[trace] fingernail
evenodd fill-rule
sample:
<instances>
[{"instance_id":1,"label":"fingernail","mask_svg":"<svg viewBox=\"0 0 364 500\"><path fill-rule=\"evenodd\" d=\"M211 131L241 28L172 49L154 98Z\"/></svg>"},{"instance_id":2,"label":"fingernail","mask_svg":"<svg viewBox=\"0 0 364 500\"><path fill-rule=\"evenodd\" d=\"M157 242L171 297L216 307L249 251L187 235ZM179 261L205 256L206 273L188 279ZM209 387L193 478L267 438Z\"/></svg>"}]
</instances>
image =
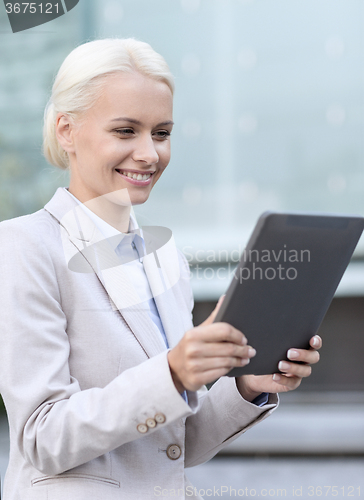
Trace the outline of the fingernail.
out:
<instances>
[{"instance_id":1,"label":"fingernail","mask_svg":"<svg viewBox=\"0 0 364 500\"><path fill-rule=\"evenodd\" d=\"M272 377L274 381L279 381L281 380L281 376L278 374L273 374L273 377Z\"/></svg>"},{"instance_id":2,"label":"fingernail","mask_svg":"<svg viewBox=\"0 0 364 500\"><path fill-rule=\"evenodd\" d=\"M290 359L295 359L299 357L299 352L297 350L291 349L287 351L287 357Z\"/></svg>"},{"instance_id":3,"label":"fingernail","mask_svg":"<svg viewBox=\"0 0 364 500\"><path fill-rule=\"evenodd\" d=\"M241 365L244 366L250 363L250 359L244 358L242 358L241 361Z\"/></svg>"},{"instance_id":4,"label":"fingernail","mask_svg":"<svg viewBox=\"0 0 364 500\"><path fill-rule=\"evenodd\" d=\"M250 347L249 348L248 353L249 357L252 357L256 355L256 350L254 348Z\"/></svg>"},{"instance_id":5,"label":"fingernail","mask_svg":"<svg viewBox=\"0 0 364 500\"><path fill-rule=\"evenodd\" d=\"M281 370L285 370L289 369L290 366L289 363L288 363L284 361L280 361L278 365L278 368Z\"/></svg>"},{"instance_id":6,"label":"fingernail","mask_svg":"<svg viewBox=\"0 0 364 500\"><path fill-rule=\"evenodd\" d=\"M313 343L312 341L314 347L315 347L319 346L320 342L317 336L316 335L313 339Z\"/></svg>"}]
</instances>

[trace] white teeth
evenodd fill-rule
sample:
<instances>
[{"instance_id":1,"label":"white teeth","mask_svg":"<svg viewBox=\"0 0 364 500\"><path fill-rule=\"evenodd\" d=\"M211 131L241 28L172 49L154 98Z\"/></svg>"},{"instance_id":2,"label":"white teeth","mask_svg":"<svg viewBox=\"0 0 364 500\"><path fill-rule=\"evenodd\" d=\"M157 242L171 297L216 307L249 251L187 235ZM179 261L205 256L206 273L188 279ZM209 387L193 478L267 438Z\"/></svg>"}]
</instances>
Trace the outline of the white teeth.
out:
<instances>
[{"instance_id":1,"label":"white teeth","mask_svg":"<svg viewBox=\"0 0 364 500\"><path fill-rule=\"evenodd\" d=\"M130 172L124 172L122 171L121 173L126 176L135 180L142 180L144 181L149 179L152 174L145 174L143 175L134 173L134 174Z\"/></svg>"}]
</instances>

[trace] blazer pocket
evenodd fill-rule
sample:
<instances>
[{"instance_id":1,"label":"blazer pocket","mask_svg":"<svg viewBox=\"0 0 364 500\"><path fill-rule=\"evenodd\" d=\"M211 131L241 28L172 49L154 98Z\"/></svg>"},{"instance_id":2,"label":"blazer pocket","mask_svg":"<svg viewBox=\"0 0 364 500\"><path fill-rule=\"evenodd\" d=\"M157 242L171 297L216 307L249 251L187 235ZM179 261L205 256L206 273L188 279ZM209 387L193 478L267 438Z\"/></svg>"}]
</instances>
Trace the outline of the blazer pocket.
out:
<instances>
[{"instance_id":1,"label":"blazer pocket","mask_svg":"<svg viewBox=\"0 0 364 500\"><path fill-rule=\"evenodd\" d=\"M116 480L110 478L106 478L98 476L86 474L74 474L65 474L53 476L45 476L36 478L31 480L32 486L37 486L51 484L59 484L62 480L89 481L99 483L113 487L120 488L120 482Z\"/></svg>"}]
</instances>

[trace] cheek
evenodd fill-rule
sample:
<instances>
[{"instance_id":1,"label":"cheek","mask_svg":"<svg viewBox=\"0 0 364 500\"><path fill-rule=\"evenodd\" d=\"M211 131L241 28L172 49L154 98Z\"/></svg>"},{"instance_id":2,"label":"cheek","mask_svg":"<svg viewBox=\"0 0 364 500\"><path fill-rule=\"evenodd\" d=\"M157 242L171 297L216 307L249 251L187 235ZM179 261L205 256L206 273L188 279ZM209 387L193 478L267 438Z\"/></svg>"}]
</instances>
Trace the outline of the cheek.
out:
<instances>
[{"instance_id":1,"label":"cheek","mask_svg":"<svg viewBox=\"0 0 364 500\"><path fill-rule=\"evenodd\" d=\"M159 160L157 172L153 175L154 179L151 185L152 186L156 185L155 184L159 179L162 175L164 171L167 167L170 158L169 155L159 155Z\"/></svg>"},{"instance_id":2,"label":"cheek","mask_svg":"<svg viewBox=\"0 0 364 500\"><path fill-rule=\"evenodd\" d=\"M162 175L167 166L167 164L163 164L165 165L160 165L158 170L156 174L154 174L154 181L152 185L154 185L159 179Z\"/></svg>"},{"instance_id":3,"label":"cheek","mask_svg":"<svg viewBox=\"0 0 364 500\"><path fill-rule=\"evenodd\" d=\"M133 149L132 145L130 142L119 139L116 139L109 141L105 148L105 146L102 146L107 150L105 152L110 159L115 161L118 163L128 157L132 155Z\"/></svg>"},{"instance_id":4,"label":"cheek","mask_svg":"<svg viewBox=\"0 0 364 500\"><path fill-rule=\"evenodd\" d=\"M163 143L160 148L159 147L157 151L159 158L160 163L164 169L168 164L170 160L171 154L171 149L169 141L168 143Z\"/></svg>"},{"instance_id":5,"label":"cheek","mask_svg":"<svg viewBox=\"0 0 364 500\"><path fill-rule=\"evenodd\" d=\"M91 156L97 163L102 165L106 168L115 167L119 166L121 162L128 158L131 153L130 147L122 141L117 139L110 139L106 138L97 142L95 141L91 146L88 151L89 157Z\"/></svg>"}]
</instances>

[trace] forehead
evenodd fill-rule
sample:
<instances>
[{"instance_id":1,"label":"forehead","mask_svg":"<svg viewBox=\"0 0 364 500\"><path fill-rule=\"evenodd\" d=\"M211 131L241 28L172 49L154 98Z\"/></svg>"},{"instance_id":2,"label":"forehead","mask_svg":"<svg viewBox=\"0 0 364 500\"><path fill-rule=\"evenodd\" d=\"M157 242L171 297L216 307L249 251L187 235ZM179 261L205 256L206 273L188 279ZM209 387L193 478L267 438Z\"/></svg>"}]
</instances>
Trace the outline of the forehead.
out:
<instances>
[{"instance_id":1,"label":"forehead","mask_svg":"<svg viewBox=\"0 0 364 500\"><path fill-rule=\"evenodd\" d=\"M93 112L97 114L111 119L121 116L125 116L143 121L148 120L164 121L172 119L173 103L173 99L171 91L166 83L152 79L139 73L122 73L115 75L111 75L106 78L101 90L100 96L93 107Z\"/></svg>"}]
</instances>

